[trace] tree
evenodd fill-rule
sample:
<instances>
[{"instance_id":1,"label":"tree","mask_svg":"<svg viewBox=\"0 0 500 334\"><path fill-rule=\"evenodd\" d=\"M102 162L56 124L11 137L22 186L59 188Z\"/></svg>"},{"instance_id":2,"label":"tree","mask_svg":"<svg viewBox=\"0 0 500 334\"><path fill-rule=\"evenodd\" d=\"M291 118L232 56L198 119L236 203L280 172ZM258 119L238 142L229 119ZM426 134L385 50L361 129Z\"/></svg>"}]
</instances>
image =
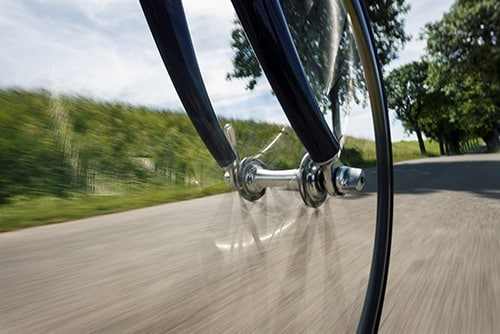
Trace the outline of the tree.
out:
<instances>
[{"instance_id":1,"label":"tree","mask_svg":"<svg viewBox=\"0 0 500 334\"><path fill-rule=\"evenodd\" d=\"M355 58L357 53L352 52L353 44L352 39L348 38L349 30L346 17L339 8L339 2L327 0L306 1L292 0L281 0L282 7L286 18L300 58L320 106L323 110L332 109L332 117L338 117L339 109L339 104L348 99L348 95L353 93L351 76L360 79L364 76L359 59ZM367 0L368 10L378 47L378 53L381 64L386 65L397 57L397 51L411 38L405 33L403 15L408 12L409 6L402 0L388 0L382 1ZM254 53L239 22L235 21L231 45L234 51L233 62L233 71L227 74L227 79L238 78L249 78L247 89L252 90L257 83L258 78L262 76L262 71ZM356 92L365 92L363 80L355 80Z\"/></svg>"},{"instance_id":2,"label":"tree","mask_svg":"<svg viewBox=\"0 0 500 334\"><path fill-rule=\"evenodd\" d=\"M404 15L410 10L410 6L403 0L367 0L368 12L371 22L377 45L378 56L383 67L398 58L398 51L403 48L404 44L409 41L411 37L405 32Z\"/></svg>"},{"instance_id":3,"label":"tree","mask_svg":"<svg viewBox=\"0 0 500 334\"><path fill-rule=\"evenodd\" d=\"M431 91L427 90L425 94L422 98L421 106L422 110L420 115L419 122L421 129L428 139L432 139L439 142L440 152L441 155L449 154L454 152L458 152L459 142L453 140L461 132L457 128L457 122L450 122L447 111L456 109L452 107L452 101L440 91Z\"/></svg>"},{"instance_id":4,"label":"tree","mask_svg":"<svg viewBox=\"0 0 500 334\"><path fill-rule=\"evenodd\" d=\"M393 70L386 79L388 99L388 105L390 109L394 110L398 119L402 121L404 128L411 133L415 132L417 136L421 154L426 154L425 146L422 135L422 127L421 125L424 107L424 98L427 93L427 84L426 86L428 64L425 60L411 62Z\"/></svg>"},{"instance_id":5,"label":"tree","mask_svg":"<svg viewBox=\"0 0 500 334\"><path fill-rule=\"evenodd\" d=\"M485 141L489 150L493 150L500 145L499 139L500 125L500 48L498 44L500 32L500 3L495 0L487 0L475 1L457 0L451 8L440 21L426 25L424 35L427 39L427 45L428 59L431 65L429 69L429 81L431 91L440 91L452 100L457 109L449 111L449 121L457 121L462 131L462 139L472 135L480 137Z\"/></svg>"}]
</instances>

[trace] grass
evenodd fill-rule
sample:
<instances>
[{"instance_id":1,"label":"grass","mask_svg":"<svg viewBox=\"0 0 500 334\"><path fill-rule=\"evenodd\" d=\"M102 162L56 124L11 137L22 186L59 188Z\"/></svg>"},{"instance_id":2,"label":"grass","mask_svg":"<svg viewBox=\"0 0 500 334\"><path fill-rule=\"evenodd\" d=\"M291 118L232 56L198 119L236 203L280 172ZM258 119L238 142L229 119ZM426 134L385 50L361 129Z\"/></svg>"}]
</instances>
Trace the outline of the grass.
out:
<instances>
[{"instance_id":1,"label":"grass","mask_svg":"<svg viewBox=\"0 0 500 334\"><path fill-rule=\"evenodd\" d=\"M156 190L109 196L74 195L67 198L47 197L42 197L30 199L22 198L14 199L11 203L0 206L0 233L28 227L57 223L86 217L123 211L195 198L226 192L228 188L224 183L204 188L191 188L181 187L164 190Z\"/></svg>"},{"instance_id":2,"label":"grass","mask_svg":"<svg viewBox=\"0 0 500 334\"><path fill-rule=\"evenodd\" d=\"M363 168L375 166L376 160L375 143L370 140L348 137L346 142L342 156L342 161L347 165L349 165ZM425 141L425 144L427 155L421 155L417 141L400 141L392 144L393 154L393 162L398 162L422 158L432 156L438 156L440 155L438 142Z\"/></svg>"},{"instance_id":3,"label":"grass","mask_svg":"<svg viewBox=\"0 0 500 334\"><path fill-rule=\"evenodd\" d=\"M92 216L111 213L201 197L225 192L229 190L224 183L205 188L194 188L180 187L161 190L155 188L110 196L73 195L67 198L46 197L34 198L16 198L9 204L0 205L0 232L4 232L29 227L67 221ZM374 142L369 140L354 138L348 138L343 154L343 162L348 165L364 168L374 166L376 161ZM396 162L427 157L420 154L417 141L403 141L393 144L393 158ZM440 151L437 143L426 141L428 156L438 156Z\"/></svg>"},{"instance_id":4,"label":"grass","mask_svg":"<svg viewBox=\"0 0 500 334\"><path fill-rule=\"evenodd\" d=\"M414 141L401 141L399 142L393 143L393 158L394 162L397 162L422 158L427 157L440 156L439 144L434 141L425 141L425 147L428 155L422 155L419 150L418 143Z\"/></svg>"}]
</instances>

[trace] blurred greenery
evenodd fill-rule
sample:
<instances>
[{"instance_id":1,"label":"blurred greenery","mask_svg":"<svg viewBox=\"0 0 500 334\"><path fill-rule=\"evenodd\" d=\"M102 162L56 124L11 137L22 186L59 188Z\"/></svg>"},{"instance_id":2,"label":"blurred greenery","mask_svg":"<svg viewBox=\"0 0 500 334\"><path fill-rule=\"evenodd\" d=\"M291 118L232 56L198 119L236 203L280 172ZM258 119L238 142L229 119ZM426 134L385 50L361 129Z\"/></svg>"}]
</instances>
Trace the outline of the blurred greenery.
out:
<instances>
[{"instance_id":1,"label":"blurred greenery","mask_svg":"<svg viewBox=\"0 0 500 334\"><path fill-rule=\"evenodd\" d=\"M158 110L119 103L105 103L79 96L55 96L46 91L29 91L17 89L0 89L0 232L19 228L63 221L192 198L229 191L223 180L223 173L208 152L186 115L179 111ZM297 168L304 153L303 147L291 129L280 125L249 121L221 119L221 123L231 122L235 130L241 157L258 154L283 129L282 138L261 158L270 168ZM375 166L374 141L347 137L342 159L345 164L360 167ZM395 161L421 157L416 142L394 144Z\"/></svg>"},{"instance_id":2,"label":"blurred greenery","mask_svg":"<svg viewBox=\"0 0 500 334\"><path fill-rule=\"evenodd\" d=\"M186 115L182 113L163 110L155 110L118 103L104 103L82 97L68 96L54 96L45 91L31 91L8 89L0 92L0 203L5 203L14 197L21 195L26 198L49 196L65 198L79 194L105 195L126 193L135 190L154 187L182 187L201 188L222 182L222 172L208 152ZM243 155L257 154L280 131L281 126L250 121L230 120L236 131L241 151ZM283 168L296 167L302 155L302 146L291 131L287 131L288 141L269 154L267 161L272 166Z\"/></svg>"},{"instance_id":3,"label":"blurred greenery","mask_svg":"<svg viewBox=\"0 0 500 334\"><path fill-rule=\"evenodd\" d=\"M32 198L17 197L8 204L0 205L0 232L4 232L22 228L61 222L98 215L128 210L201 197L225 192L229 190L223 182L215 185L202 188L174 187L163 189L150 189L123 194L108 196L74 195L65 198L50 196L43 196Z\"/></svg>"},{"instance_id":4,"label":"blurred greenery","mask_svg":"<svg viewBox=\"0 0 500 334\"><path fill-rule=\"evenodd\" d=\"M342 162L347 165L354 166L362 168L373 167L376 165L376 160L375 141L358 138L348 137L341 157ZM421 158L431 156L439 156L439 144L434 141L426 140L425 144L427 148L427 154L423 155L420 151L418 141L402 141L392 143L393 155L393 162L397 162Z\"/></svg>"}]
</instances>

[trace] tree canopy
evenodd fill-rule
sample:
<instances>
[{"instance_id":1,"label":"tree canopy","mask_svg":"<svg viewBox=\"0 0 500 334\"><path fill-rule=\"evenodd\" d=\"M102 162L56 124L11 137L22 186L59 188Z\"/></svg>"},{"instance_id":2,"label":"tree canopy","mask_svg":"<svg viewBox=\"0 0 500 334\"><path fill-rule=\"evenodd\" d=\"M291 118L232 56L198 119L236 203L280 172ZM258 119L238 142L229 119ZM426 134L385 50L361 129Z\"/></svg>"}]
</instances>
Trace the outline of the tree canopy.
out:
<instances>
[{"instance_id":1,"label":"tree canopy","mask_svg":"<svg viewBox=\"0 0 500 334\"><path fill-rule=\"evenodd\" d=\"M420 142L420 131L430 138L440 142L441 152L452 153L460 152L465 143L475 138L482 138L487 145L488 150L493 151L499 146L500 110L500 49L498 43L500 27L500 3L493 0L469 1L457 0L441 20L426 25L421 38L427 40L426 54L422 60L403 65L393 70L387 78L389 107L393 109L407 131L416 132Z\"/></svg>"},{"instance_id":2,"label":"tree canopy","mask_svg":"<svg viewBox=\"0 0 500 334\"><path fill-rule=\"evenodd\" d=\"M352 47L352 40L346 37L348 30L347 20L342 12L340 2L328 0L305 1L295 0L281 0L282 7L293 39L312 86L314 86L322 75L331 75L332 62L331 55L325 55L334 48L333 52L338 52L336 63L342 64L344 60L349 59L349 53ZM373 0L367 1L368 10L378 47L378 53L381 64L386 65L391 61L397 58L397 52L411 38L404 30L404 15L409 11L409 6L402 0L387 0L382 2ZM231 45L234 51L233 62L233 71L227 74L227 79L238 78L244 78L248 79L247 89L253 89L262 75L262 71L254 53L239 22L235 20L235 27L232 32ZM348 80L344 80L348 67L341 65L335 68L337 80L330 80L323 94L328 95L329 99L336 98L343 99L347 93L345 88ZM362 75L359 60L355 59L355 75ZM336 91L333 97L329 89ZM322 78L322 83L329 81ZM357 88L364 90L363 85Z\"/></svg>"},{"instance_id":3,"label":"tree canopy","mask_svg":"<svg viewBox=\"0 0 500 334\"><path fill-rule=\"evenodd\" d=\"M395 111L397 118L402 121L404 127L407 131L416 133L419 143L420 150L422 154L426 153L425 147L422 135L422 122L424 107L424 97L427 93L427 87L426 82L427 78L428 62L423 61L414 61L398 68L392 71L386 79L387 95L389 108Z\"/></svg>"},{"instance_id":4,"label":"tree canopy","mask_svg":"<svg viewBox=\"0 0 500 334\"><path fill-rule=\"evenodd\" d=\"M482 137L491 151L499 146L500 116L500 48L498 44L500 32L500 3L495 0L467 1L463 0L457 0L440 21L426 25L423 37L427 39L427 56L430 64L429 71L429 80L430 92L439 92L447 97L451 106L445 110L449 123L455 124L457 140L462 140L472 136Z\"/></svg>"}]
</instances>

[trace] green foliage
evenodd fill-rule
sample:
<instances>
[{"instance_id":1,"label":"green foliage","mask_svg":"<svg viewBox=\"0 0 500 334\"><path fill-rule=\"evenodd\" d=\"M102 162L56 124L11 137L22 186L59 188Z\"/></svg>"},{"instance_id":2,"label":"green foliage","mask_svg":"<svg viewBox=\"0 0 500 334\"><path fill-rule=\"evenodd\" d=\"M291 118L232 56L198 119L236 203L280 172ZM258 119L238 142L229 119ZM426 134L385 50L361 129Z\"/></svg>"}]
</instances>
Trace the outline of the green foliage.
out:
<instances>
[{"instance_id":1,"label":"green foliage","mask_svg":"<svg viewBox=\"0 0 500 334\"><path fill-rule=\"evenodd\" d=\"M367 0L368 12L377 45L377 51L380 62L384 66L397 59L399 50L402 49L406 42L410 41L411 37L405 32L404 16L410 10L410 6L403 0L388 0L384 1L374 0Z\"/></svg>"},{"instance_id":2,"label":"green foliage","mask_svg":"<svg viewBox=\"0 0 500 334\"><path fill-rule=\"evenodd\" d=\"M314 84L315 73L319 73L315 67L319 68L329 75L333 72L331 68L326 69L325 51L332 47L339 47L340 59L348 59L346 53L350 48L351 40L347 38L348 32L345 16L339 15L335 17L323 14L332 12L332 3L328 1L317 1L313 3L294 0L282 0L281 2L291 33L304 66L309 77ZM382 2L372 0L367 1L368 11L378 48L378 55L382 65L386 65L397 58L397 53L410 38L404 30L404 15L408 12L410 7L402 0L390 0ZM235 20L235 27L232 33L231 45L234 51L233 62L233 71L227 75L227 79L236 78L249 78L247 88L252 90L262 75L262 71L254 53L239 22ZM336 29L342 36L341 41L336 41L331 29ZM358 73L361 69L358 59L356 67ZM342 68L338 68L336 72L342 72ZM343 101L343 95L338 97ZM313 67L314 62L318 65Z\"/></svg>"},{"instance_id":3,"label":"green foliage","mask_svg":"<svg viewBox=\"0 0 500 334\"><path fill-rule=\"evenodd\" d=\"M376 165L376 153L375 142L370 140L350 137L347 137L345 146L342 153L341 158L343 163L350 166L354 166L362 168L373 167ZM427 154L422 154L419 148L419 143L416 141L402 141L392 143L393 159L394 163L408 160L417 159L430 156L439 156L439 147L438 142L427 140L425 142L427 149Z\"/></svg>"},{"instance_id":4,"label":"green foliage","mask_svg":"<svg viewBox=\"0 0 500 334\"><path fill-rule=\"evenodd\" d=\"M389 108L395 111L397 118L402 121L403 125L408 132L416 132L419 143L421 154L426 154L425 146L422 136L422 121L425 117L423 114L424 109L423 105L424 97L427 93L427 84L426 86L428 64L424 61L413 61L392 71L386 79L387 95L387 99Z\"/></svg>"},{"instance_id":5,"label":"green foliage","mask_svg":"<svg viewBox=\"0 0 500 334\"><path fill-rule=\"evenodd\" d=\"M14 196L34 197L45 196L65 197L77 194L118 194L154 186L205 187L223 181L223 173L208 152L186 115L178 112L160 111L117 103L104 103L81 97L64 96L56 97L45 91L32 92L10 89L0 91L0 203L4 203ZM242 155L255 155L267 145L280 130L281 126L250 121L231 121L236 131ZM266 154L265 160L271 166L290 168L297 166L302 156L302 146L291 130L287 128L288 143L278 143L275 150Z\"/></svg>"},{"instance_id":6,"label":"green foliage","mask_svg":"<svg viewBox=\"0 0 500 334\"><path fill-rule=\"evenodd\" d=\"M0 232L3 232L28 227L60 222L102 214L116 212L204 196L221 193L229 190L223 182L202 188L180 187L173 185L164 185L142 184L142 188L111 196L96 196L88 194L75 194L70 197L63 198L46 195L30 198L19 196L13 199L10 204L5 204L0 207ZM343 162L349 165L366 168L375 166L376 162L375 146L373 141L351 137L347 139L345 149L342 155ZM393 143L394 162L424 157L420 154L417 142L407 141L403 142ZM439 149L436 142L426 142L430 155L439 155Z\"/></svg>"},{"instance_id":7,"label":"green foliage","mask_svg":"<svg viewBox=\"0 0 500 334\"><path fill-rule=\"evenodd\" d=\"M186 115L174 112L154 110L117 103L104 103L82 97L54 96L45 91L29 91L9 89L0 91L0 199L3 203L0 207L0 231L51 223L218 193L229 190L223 183L223 173L205 148ZM273 124L236 120L221 120L221 125L229 121L235 129L241 156L257 155L282 131L281 137L272 148L260 156L269 168L284 169L297 167L304 153L303 147L291 129ZM342 157L344 163L359 167L369 167L375 164L375 150L373 141L348 138ZM395 162L399 159L395 149ZM406 159L418 155L405 155Z\"/></svg>"},{"instance_id":8,"label":"green foliage","mask_svg":"<svg viewBox=\"0 0 500 334\"><path fill-rule=\"evenodd\" d=\"M231 47L238 52L236 52L233 59L234 69L232 73L228 73L226 77L227 81L233 78L242 78L249 77L250 79L246 87L247 89L252 90L255 86L257 82L257 78L261 76L262 72L258 61L239 21L235 19L234 23L236 28L231 32Z\"/></svg>"},{"instance_id":9,"label":"green foliage","mask_svg":"<svg viewBox=\"0 0 500 334\"><path fill-rule=\"evenodd\" d=\"M500 3L495 0L467 1L458 0L440 21L426 25L424 36L427 40L428 57L431 65L429 69L429 82L432 92L437 92L446 97L451 108L443 109L450 123L456 125L453 129L452 145L456 148L462 142L474 137L482 137L487 144L489 149L493 150L500 145L499 139L500 125L500 50L498 43L500 35Z\"/></svg>"},{"instance_id":10,"label":"green foliage","mask_svg":"<svg viewBox=\"0 0 500 334\"><path fill-rule=\"evenodd\" d=\"M424 155L421 153L418 142L412 141L404 141L396 142L392 144L393 154L393 162L399 162L404 161L426 157L432 157L440 155L440 151L438 142L431 140L425 140L426 154Z\"/></svg>"},{"instance_id":11,"label":"green foliage","mask_svg":"<svg viewBox=\"0 0 500 334\"><path fill-rule=\"evenodd\" d=\"M227 186L223 183L202 188L172 187L162 189L148 188L139 192L135 192L113 196L101 196L81 195L63 198L50 196L43 196L23 200L19 199L0 207L0 232L4 232L22 228L57 223L101 214L105 214L184 200L222 193L228 191Z\"/></svg>"},{"instance_id":12,"label":"green foliage","mask_svg":"<svg viewBox=\"0 0 500 334\"><path fill-rule=\"evenodd\" d=\"M340 125L341 114L348 112L352 103L367 104L367 92L362 65L355 47L355 43L347 15L343 9L341 3L336 1L313 1L281 0L282 9L299 58L320 110L325 114L330 113L334 124L333 131L338 139L343 135ZM382 66L397 58L397 51L411 38L404 31L404 16L409 9L404 0L389 0L382 3L378 1L367 1L368 10L378 48L378 53ZM255 54L240 23L235 21L231 45L234 52L232 72L227 74L227 79L248 79L247 89L252 90L263 73Z\"/></svg>"},{"instance_id":13,"label":"green foliage","mask_svg":"<svg viewBox=\"0 0 500 334\"><path fill-rule=\"evenodd\" d=\"M4 202L9 195L21 193L26 186L34 189L34 193L38 193L40 189L46 189L53 193L64 194L68 177L67 171L63 167L63 156L57 148L58 143L50 128L51 116L45 111L50 103L49 95L45 92L35 93L11 90L0 93L0 122L1 126L0 137L0 203Z\"/></svg>"},{"instance_id":14,"label":"green foliage","mask_svg":"<svg viewBox=\"0 0 500 334\"><path fill-rule=\"evenodd\" d=\"M427 38L427 54L424 60L407 64L392 71L387 79L388 105L394 110L408 132L416 132L422 144L420 132L424 132L427 137L439 142L441 154L454 154L468 149L477 138L482 138L491 152L499 146L500 118L500 50L498 43L500 28L500 3L491 0L473 1L466 1L458 0L440 21L426 25L423 38Z\"/></svg>"}]
</instances>

